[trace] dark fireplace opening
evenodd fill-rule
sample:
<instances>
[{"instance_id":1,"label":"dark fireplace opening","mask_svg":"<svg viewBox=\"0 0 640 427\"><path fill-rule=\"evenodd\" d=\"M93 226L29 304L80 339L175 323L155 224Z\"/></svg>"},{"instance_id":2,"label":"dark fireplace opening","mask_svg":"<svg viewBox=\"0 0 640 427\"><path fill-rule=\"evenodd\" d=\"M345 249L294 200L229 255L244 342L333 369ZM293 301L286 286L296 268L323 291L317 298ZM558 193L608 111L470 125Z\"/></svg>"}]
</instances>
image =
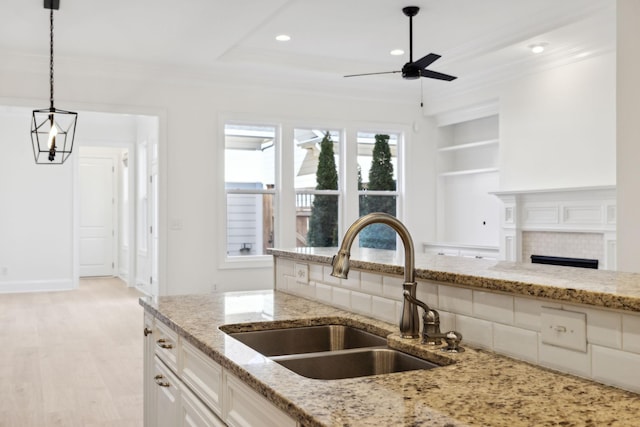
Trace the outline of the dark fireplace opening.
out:
<instances>
[{"instance_id":1,"label":"dark fireplace opening","mask_svg":"<svg viewBox=\"0 0 640 427\"><path fill-rule=\"evenodd\" d=\"M555 265L576 267L585 268L598 269L598 260L596 259L573 258L567 257L559 257L539 255L531 255L531 262L534 263L546 264Z\"/></svg>"}]
</instances>

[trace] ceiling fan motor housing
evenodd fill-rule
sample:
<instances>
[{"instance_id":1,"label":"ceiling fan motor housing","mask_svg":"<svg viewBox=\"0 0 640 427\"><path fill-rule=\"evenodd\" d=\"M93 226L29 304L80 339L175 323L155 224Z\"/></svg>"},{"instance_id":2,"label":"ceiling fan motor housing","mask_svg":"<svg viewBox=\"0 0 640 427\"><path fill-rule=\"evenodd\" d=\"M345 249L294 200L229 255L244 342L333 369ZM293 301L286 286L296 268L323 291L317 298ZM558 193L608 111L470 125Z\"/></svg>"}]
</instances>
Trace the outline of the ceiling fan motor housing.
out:
<instances>
[{"instance_id":1,"label":"ceiling fan motor housing","mask_svg":"<svg viewBox=\"0 0 640 427\"><path fill-rule=\"evenodd\" d=\"M421 77L420 68L413 63L410 62L405 64L402 69L402 77L405 79L417 79Z\"/></svg>"}]
</instances>

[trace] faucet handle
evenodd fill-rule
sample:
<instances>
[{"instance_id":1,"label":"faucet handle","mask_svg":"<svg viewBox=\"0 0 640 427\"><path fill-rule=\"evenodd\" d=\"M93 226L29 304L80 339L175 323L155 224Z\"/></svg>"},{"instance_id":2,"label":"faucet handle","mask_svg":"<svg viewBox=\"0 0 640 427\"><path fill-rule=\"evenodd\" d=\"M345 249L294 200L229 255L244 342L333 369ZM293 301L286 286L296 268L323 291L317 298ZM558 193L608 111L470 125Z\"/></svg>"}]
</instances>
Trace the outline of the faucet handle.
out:
<instances>
[{"instance_id":1,"label":"faucet handle","mask_svg":"<svg viewBox=\"0 0 640 427\"><path fill-rule=\"evenodd\" d=\"M451 353L459 353L464 352L464 348L460 347L459 344L462 339L462 335L458 332L454 331L450 331L443 335L447 345L440 350Z\"/></svg>"}]
</instances>

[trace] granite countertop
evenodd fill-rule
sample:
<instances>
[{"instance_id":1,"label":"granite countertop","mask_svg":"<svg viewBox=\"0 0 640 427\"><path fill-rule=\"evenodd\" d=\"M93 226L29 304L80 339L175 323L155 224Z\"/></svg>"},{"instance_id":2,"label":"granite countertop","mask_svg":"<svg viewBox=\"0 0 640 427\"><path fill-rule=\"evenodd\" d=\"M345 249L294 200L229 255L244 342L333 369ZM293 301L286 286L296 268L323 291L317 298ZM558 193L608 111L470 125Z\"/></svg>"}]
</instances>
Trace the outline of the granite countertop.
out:
<instances>
[{"instance_id":1,"label":"granite countertop","mask_svg":"<svg viewBox=\"0 0 640 427\"><path fill-rule=\"evenodd\" d=\"M416 253L415 258L416 279L431 280L453 284L520 295L557 300L636 312L640 312L640 274L603 270L490 260ZM381 273L403 275L404 258L397 251L359 248L353 248L350 262L351 268ZM332 256L337 253L338 248L294 248L290 249L270 249L269 252L275 256L289 257L297 260L330 264Z\"/></svg>"},{"instance_id":2,"label":"granite countertop","mask_svg":"<svg viewBox=\"0 0 640 427\"><path fill-rule=\"evenodd\" d=\"M522 426L636 426L640 413L640 395L538 367L489 352L467 347L464 353L450 355L420 344L418 340L401 339L393 325L278 291L253 291L215 294L159 297L156 301L143 298L139 301L144 308L210 357L304 426ZM222 325L227 331L265 328L265 322L277 325L343 324L363 327L380 335L389 335L388 345L421 357L451 364L434 369L339 380L317 380L301 377L237 341L219 329Z\"/></svg>"}]
</instances>

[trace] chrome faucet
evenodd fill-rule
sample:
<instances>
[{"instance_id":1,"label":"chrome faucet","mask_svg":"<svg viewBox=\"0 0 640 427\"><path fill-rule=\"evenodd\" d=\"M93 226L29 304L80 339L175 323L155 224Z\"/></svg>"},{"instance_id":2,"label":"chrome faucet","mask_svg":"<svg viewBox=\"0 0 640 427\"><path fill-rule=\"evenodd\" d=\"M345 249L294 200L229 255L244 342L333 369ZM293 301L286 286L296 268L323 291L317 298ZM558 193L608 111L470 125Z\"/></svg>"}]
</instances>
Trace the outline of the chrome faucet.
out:
<instances>
[{"instance_id":1,"label":"chrome faucet","mask_svg":"<svg viewBox=\"0 0 640 427\"><path fill-rule=\"evenodd\" d=\"M334 255L332 262L333 269L331 275L335 277L347 279L349 270L350 249L357 234L367 226L376 223L381 223L389 226L395 230L403 242L405 255L402 316L400 320L399 328L402 338L419 338L419 317L416 302L416 288L414 258L415 254L413 242L409 232L405 226L395 217L386 213L374 212L361 217L354 222L348 229L345 234L338 254Z\"/></svg>"}]
</instances>

